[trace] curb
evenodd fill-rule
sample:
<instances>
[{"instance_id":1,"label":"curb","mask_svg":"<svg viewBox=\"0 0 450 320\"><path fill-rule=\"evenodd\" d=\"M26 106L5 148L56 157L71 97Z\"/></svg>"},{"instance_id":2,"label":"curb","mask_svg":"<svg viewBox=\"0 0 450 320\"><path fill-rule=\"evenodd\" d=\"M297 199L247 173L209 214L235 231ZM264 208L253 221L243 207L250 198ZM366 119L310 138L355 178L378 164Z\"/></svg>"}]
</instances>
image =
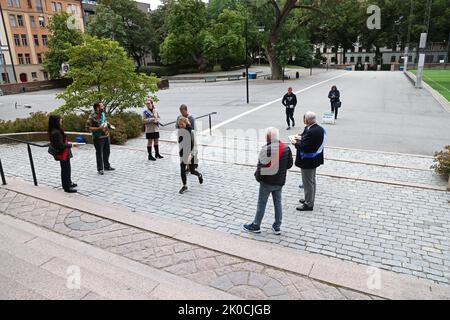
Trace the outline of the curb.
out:
<instances>
[{"instance_id":1,"label":"curb","mask_svg":"<svg viewBox=\"0 0 450 320\"><path fill-rule=\"evenodd\" d=\"M389 299L450 299L450 286L443 284L438 284L432 281L411 276L373 268L368 266L316 254L299 251L220 232L189 224L175 220L137 212L133 212L129 209L101 203L84 196L76 194L67 195L51 188L42 186L37 188L18 179L11 179L11 183L3 188L19 193L82 211L90 214L163 235L182 241L241 258L288 271L336 286L340 286L364 293ZM382 282L374 289L369 282L374 271Z\"/></svg>"},{"instance_id":2,"label":"curb","mask_svg":"<svg viewBox=\"0 0 450 320\"><path fill-rule=\"evenodd\" d=\"M423 80L422 82L423 86L433 97L442 107L446 112L450 113L450 102L437 91L434 89L427 83ZM410 81L415 85L416 81L417 77L409 71L405 72L404 73Z\"/></svg>"}]
</instances>

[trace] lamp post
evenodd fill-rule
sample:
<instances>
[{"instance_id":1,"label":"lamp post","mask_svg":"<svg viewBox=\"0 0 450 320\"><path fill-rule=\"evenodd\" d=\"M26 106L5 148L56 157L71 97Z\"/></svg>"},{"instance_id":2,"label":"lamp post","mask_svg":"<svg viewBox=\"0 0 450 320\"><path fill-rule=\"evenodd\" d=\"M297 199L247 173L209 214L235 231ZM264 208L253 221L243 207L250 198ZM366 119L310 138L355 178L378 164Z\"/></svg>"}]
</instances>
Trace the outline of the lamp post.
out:
<instances>
[{"instance_id":1,"label":"lamp post","mask_svg":"<svg viewBox=\"0 0 450 320\"><path fill-rule=\"evenodd\" d=\"M247 10L247 6L246 8L245 27L245 56L246 82L246 101L248 105L249 103L249 84L248 65L248 23Z\"/></svg>"}]
</instances>

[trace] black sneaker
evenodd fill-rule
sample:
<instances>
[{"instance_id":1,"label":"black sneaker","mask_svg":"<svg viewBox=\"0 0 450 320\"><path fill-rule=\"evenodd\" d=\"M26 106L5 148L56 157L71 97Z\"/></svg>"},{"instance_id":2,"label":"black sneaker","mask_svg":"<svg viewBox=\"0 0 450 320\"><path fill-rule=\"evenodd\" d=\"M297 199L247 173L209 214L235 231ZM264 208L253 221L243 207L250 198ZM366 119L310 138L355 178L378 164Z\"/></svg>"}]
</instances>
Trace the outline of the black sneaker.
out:
<instances>
[{"instance_id":1,"label":"black sneaker","mask_svg":"<svg viewBox=\"0 0 450 320\"><path fill-rule=\"evenodd\" d=\"M188 189L186 186L184 186L180 189L179 193L181 194L185 193Z\"/></svg>"},{"instance_id":2,"label":"black sneaker","mask_svg":"<svg viewBox=\"0 0 450 320\"><path fill-rule=\"evenodd\" d=\"M71 183L70 188L76 188L77 186L77 184L75 183Z\"/></svg>"},{"instance_id":3,"label":"black sneaker","mask_svg":"<svg viewBox=\"0 0 450 320\"><path fill-rule=\"evenodd\" d=\"M243 230L247 232L256 233L260 233L261 231L260 232L260 227L256 226L256 225L252 223L250 224L244 224L243 226Z\"/></svg>"},{"instance_id":4,"label":"black sneaker","mask_svg":"<svg viewBox=\"0 0 450 320\"><path fill-rule=\"evenodd\" d=\"M281 231L280 227L278 227L272 226L272 231L273 231L275 235L280 235L281 233Z\"/></svg>"},{"instance_id":5,"label":"black sneaker","mask_svg":"<svg viewBox=\"0 0 450 320\"><path fill-rule=\"evenodd\" d=\"M72 188L68 189L63 191L67 192L65 193L77 193L77 190Z\"/></svg>"},{"instance_id":6,"label":"black sneaker","mask_svg":"<svg viewBox=\"0 0 450 320\"><path fill-rule=\"evenodd\" d=\"M292 128L290 127L289 127L285 130L290 130Z\"/></svg>"},{"instance_id":7,"label":"black sneaker","mask_svg":"<svg viewBox=\"0 0 450 320\"><path fill-rule=\"evenodd\" d=\"M199 174L198 179L200 184L203 184L203 178L202 174Z\"/></svg>"},{"instance_id":8,"label":"black sneaker","mask_svg":"<svg viewBox=\"0 0 450 320\"><path fill-rule=\"evenodd\" d=\"M313 211L313 207L310 207L305 204L303 204L303 205L296 208L296 210L301 211Z\"/></svg>"},{"instance_id":9,"label":"black sneaker","mask_svg":"<svg viewBox=\"0 0 450 320\"><path fill-rule=\"evenodd\" d=\"M116 169L112 167L109 167L104 169L107 171L113 171Z\"/></svg>"},{"instance_id":10,"label":"black sneaker","mask_svg":"<svg viewBox=\"0 0 450 320\"><path fill-rule=\"evenodd\" d=\"M104 175L104 171L103 170L99 170L98 173L100 175Z\"/></svg>"}]
</instances>

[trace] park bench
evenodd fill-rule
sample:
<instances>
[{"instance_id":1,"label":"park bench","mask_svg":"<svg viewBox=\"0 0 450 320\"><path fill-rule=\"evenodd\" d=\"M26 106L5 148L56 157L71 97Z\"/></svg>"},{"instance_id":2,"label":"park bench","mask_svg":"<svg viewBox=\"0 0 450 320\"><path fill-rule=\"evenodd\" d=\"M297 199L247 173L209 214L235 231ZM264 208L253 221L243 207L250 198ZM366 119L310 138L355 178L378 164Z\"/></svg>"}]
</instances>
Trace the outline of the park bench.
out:
<instances>
[{"instance_id":1,"label":"park bench","mask_svg":"<svg viewBox=\"0 0 450 320\"><path fill-rule=\"evenodd\" d=\"M205 80L205 82L216 82L216 80L217 80L215 76L209 76L204 78Z\"/></svg>"},{"instance_id":2,"label":"park bench","mask_svg":"<svg viewBox=\"0 0 450 320\"><path fill-rule=\"evenodd\" d=\"M241 75L229 75L228 78L229 81L238 80L240 80Z\"/></svg>"}]
</instances>

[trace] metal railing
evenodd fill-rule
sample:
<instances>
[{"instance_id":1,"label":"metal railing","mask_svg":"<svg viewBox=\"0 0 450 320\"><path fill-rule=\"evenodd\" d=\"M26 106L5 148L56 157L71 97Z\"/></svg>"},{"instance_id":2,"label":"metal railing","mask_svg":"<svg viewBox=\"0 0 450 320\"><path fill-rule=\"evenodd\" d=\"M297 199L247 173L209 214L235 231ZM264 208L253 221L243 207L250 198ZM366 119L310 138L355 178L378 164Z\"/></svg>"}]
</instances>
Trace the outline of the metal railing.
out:
<instances>
[{"instance_id":1,"label":"metal railing","mask_svg":"<svg viewBox=\"0 0 450 320\"><path fill-rule=\"evenodd\" d=\"M48 143L44 145L26 141L8 137L0 137L0 139L2 139L20 143L27 144L28 155L29 157L30 165L32 173L34 185L36 186L38 185L37 180L34 164L33 158L31 150L31 146L41 147L47 147L51 144ZM1 159L0 160L0 174L3 186L4 185L6 185L6 181L2 164Z\"/></svg>"},{"instance_id":2,"label":"metal railing","mask_svg":"<svg viewBox=\"0 0 450 320\"><path fill-rule=\"evenodd\" d=\"M195 120L200 119L206 117L210 118L209 119L209 127L210 135L212 135L212 121L211 116L217 114L217 112L213 112L197 117L194 118ZM174 121L164 124L161 123L162 126L166 126L171 125L176 123L176 121Z\"/></svg>"}]
</instances>

